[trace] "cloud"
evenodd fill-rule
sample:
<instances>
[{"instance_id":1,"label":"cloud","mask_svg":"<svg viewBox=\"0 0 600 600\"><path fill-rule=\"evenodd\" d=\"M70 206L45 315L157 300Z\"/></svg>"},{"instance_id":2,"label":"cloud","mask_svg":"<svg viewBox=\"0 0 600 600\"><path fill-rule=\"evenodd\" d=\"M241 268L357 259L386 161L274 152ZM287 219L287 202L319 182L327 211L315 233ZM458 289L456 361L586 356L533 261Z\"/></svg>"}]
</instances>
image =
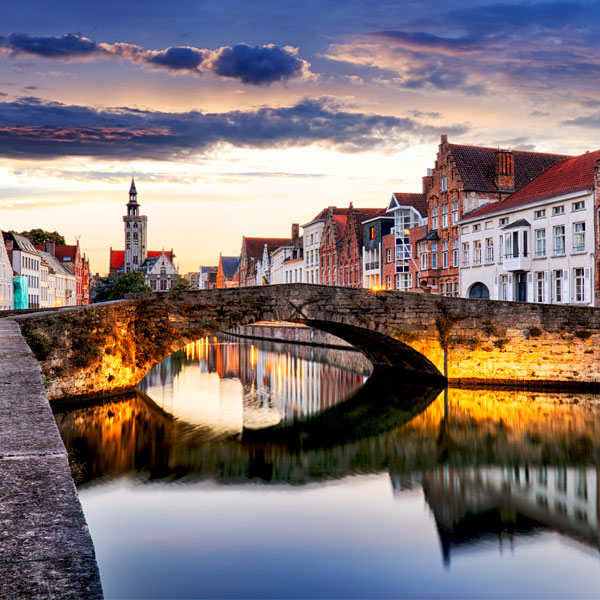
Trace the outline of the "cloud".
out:
<instances>
[{"instance_id":1,"label":"cloud","mask_svg":"<svg viewBox=\"0 0 600 600\"><path fill-rule=\"evenodd\" d=\"M244 148L272 148L318 144L348 152L398 147L419 140L434 140L442 131L455 135L467 131L467 125L440 125L435 127L407 118L348 111L329 98L306 99L290 107L264 107L249 111L232 111L224 113L204 113L197 111L172 113L126 108L99 109L44 101L37 98L22 98L12 102L0 102L0 156L37 159L67 156L85 156L174 160L187 159L224 144Z\"/></svg>"},{"instance_id":2,"label":"cloud","mask_svg":"<svg viewBox=\"0 0 600 600\"><path fill-rule=\"evenodd\" d=\"M442 118L442 114L439 112L431 112L423 111L416 109L415 110L411 110L407 112L417 118L426 118L437 119Z\"/></svg>"},{"instance_id":3,"label":"cloud","mask_svg":"<svg viewBox=\"0 0 600 600\"><path fill-rule=\"evenodd\" d=\"M566 125L577 126L596 129L600 128L600 114L596 113L596 114L578 117L573 119L567 119L562 121L562 124Z\"/></svg>"},{"instance_id":4,"label":"cloud","mask_svg":"<svg viewBox=\"0 0 600 600\"><path fill-rule=\"evenodd\" d=\"M495 93L524 95L534 98L553 96L573 98L596 95L600 66L600 43L593 15L597 13L597 1L560 1L499 3L476 6L463 3L461 8L431 11L426 16L403 19L403 29L378 31L353 36L329 46L326 58L380 70L376 77L389 76L394 84L410 89L435 89L445 91L459 91L470 94Z\"/></svg>"},{"instance_id":5,"label":"cloud","mask_svg":"<svg viewBox=\"0 0 600 600\"><path fill-rule=\"evenodd\" d=\"M205 72L222 77L237 79L243 83L253 85L264 85L309 76L310 63L298 57L298 49L287 46L281 47L271 44L260 46L249 46L245 44L226 46L216 49L201 49L189 46L170 47L162 50L148 50L136 45L122 42L112 44L95 42L78 34L67 34L60 37L34 37L24 34L12 34L6 37L0 37L0 51L12 57L24 55L53 60L72 61L87 61L103 59L121 59L156 69L160 69L178 73L198 75Z\"/></svg>"},{"instance_id":6,"label":"cloud","mask_svg":"<svg viewBox=\"0 0 600 600\"><path fill-rule=\"evenodd\" d=\"M244 44L240 44L233 47L226 47L219 50L216 56L212 61L212 66L214 73L221 76L240 79L245 84L261 85L294 77L301 75L305 67L305 61L300 60L297 56L297 49L289 47L280 48L273 45L258 47L251 47Z\"/></svg>"}]
</instances>

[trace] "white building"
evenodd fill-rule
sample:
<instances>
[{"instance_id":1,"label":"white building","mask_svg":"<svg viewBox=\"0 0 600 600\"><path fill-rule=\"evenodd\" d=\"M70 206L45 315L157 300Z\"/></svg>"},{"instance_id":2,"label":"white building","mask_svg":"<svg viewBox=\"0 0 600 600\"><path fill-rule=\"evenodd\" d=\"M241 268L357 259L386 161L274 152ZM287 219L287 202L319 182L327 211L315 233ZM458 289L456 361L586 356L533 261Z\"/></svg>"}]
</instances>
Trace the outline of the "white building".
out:
<instances>
[{"instance_id":1,"label":"white building","mask_svg":"<svg viewBox=\"0 0 600 600\"><path fill-rule=\"evenodd\" d=\"M39 251L42 261L42 286L41 288L42 306L51 307L76 306L76 292L77 280L76 275L72 274L57 258L50 253Z\"/></svg>"},{"instance_id":2,"label":"white building","mask_svg":"<svg viewBox=\"0 0 600 600\"><path fill-rule=\"evenodd\" d=\"M327 215L327 209L324 209L310 222L302 226L303 230L304 275L303 282L317 284L320 282L319 260L320 253L319 253L321 238Z\"/></svg>"},{"instance_id":3,"label":"white building","mask_svg":"<svg viewBox=\"0 0 600 600\"><path fill-rule=\"evenodd\" d=\"M588 305L594 305L594 172L600 151L560 160L517 192L503 201L485 206L460 220L460 276L461 296L525 302Z\"/></svg>"},{"instance_id":4,"label":"white building","mask_svg":"<svg viewBox=\"0 0 600 600\"><path fill-rule=\"evenodd\" d=\"M3 232L4 241L8 255L11 260L13 271L18 274L27 278L28 292L28 308L40 308L41 268L41 258L38 252L30 241L30 240L18 234L10 232Z\"/></svg>"},{"instance_id":5,"label":"white building","mask_svg":"<svg viewBox=\"0 0 600 600\"><path fill-rule=\"evenodd\" d=\"M14 308L13 277L13 272L12 267L4 242L3 236L0 234L0 310L10 310Z\"/></svg>"},{"instance_id":6,"label":"white building","mask_svg":"<svg viewBox=\"0 0 600 600\"><path fill-rule=\"evenodd\" d=\"M173 255L172 250L165 252L163 249L158 256L147 257L141 270L144 274L146 284L154 291L166 291L170 289L173 284L179 277L178 269L171 260Z\"/></svg>"},{"instance_id":7,"label":"white building","mask_svg":"<svg viewBox=\"0 0 600 600\"><path fill-rule=\"evenodd\" d=\"M298 283L302 283L304 275L303 270L305 264L302 254L302 237L287 245L279 247L270 254L270 262L271 284Z\"/></svg>"}]
</instances>

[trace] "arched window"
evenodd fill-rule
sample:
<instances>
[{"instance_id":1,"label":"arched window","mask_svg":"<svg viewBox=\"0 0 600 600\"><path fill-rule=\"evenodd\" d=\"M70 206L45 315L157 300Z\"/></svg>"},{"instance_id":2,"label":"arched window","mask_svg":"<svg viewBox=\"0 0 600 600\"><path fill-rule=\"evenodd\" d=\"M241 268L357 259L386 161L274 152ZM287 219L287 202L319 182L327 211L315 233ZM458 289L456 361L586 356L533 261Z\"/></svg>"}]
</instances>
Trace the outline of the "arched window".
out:
<instances>
[{"instance_id":1,"label":"arched window","mask_svg":"<svg viewBox=\"0 0 600 600\"><path fill-rule=\"evenodd\" d=\"M471 286L469 290L469 299L490 299L489 291L488 287L484 284L480 282L477 282Z\"/></svg>"}]
</instances>

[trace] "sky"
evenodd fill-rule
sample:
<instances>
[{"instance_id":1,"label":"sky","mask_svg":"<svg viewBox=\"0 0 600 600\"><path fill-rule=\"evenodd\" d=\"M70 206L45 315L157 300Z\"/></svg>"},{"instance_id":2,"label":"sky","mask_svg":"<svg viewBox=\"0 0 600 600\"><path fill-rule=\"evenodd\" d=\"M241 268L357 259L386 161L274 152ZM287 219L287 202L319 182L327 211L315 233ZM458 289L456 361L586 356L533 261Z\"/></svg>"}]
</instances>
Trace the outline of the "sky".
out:
<instances>
[{"instance_id":1,"label":"sky","mask_svg":"<svg viewBox=\"0 0 600 600\"><path fill-rule=\"evenodd\" d=\"M73 244L78 237L94 272L108 272L108 248L123 249L123 221L131 178L134 174L142 213L148 216L149 249L174 249L181 274L218 262L219 255L239 255L242 236L288 237L293 221L305 225L325 206L386 207L393 192L419 192L427 167L433 167L441 133L455 143L572 154L600 149L600 1L503 2L468 0L427 1L355 0L335 1L199 0L102 0L22 0L0 7L0 230L40 228L59 231Z\"/></svg>"}]
</instances>

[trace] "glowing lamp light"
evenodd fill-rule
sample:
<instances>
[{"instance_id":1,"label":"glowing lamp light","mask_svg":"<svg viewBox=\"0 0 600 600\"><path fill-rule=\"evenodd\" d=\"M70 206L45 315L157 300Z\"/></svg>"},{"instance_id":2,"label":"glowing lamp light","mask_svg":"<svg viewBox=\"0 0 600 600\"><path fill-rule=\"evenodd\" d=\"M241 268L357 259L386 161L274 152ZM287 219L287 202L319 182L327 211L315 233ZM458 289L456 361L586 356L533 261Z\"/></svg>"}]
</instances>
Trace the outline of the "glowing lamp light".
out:
<instances>
[{"instance_id":1,"label":"glowing lamp light","mask_svg":"<svg viewBox=\"0 0 600 600\"><path fill-rule=\"evenodd\" d=\"M379 285L375 284L370 288L372 292L376 293L377 292L381 291L381 287Z\"/></svg>"}]
</instances>

